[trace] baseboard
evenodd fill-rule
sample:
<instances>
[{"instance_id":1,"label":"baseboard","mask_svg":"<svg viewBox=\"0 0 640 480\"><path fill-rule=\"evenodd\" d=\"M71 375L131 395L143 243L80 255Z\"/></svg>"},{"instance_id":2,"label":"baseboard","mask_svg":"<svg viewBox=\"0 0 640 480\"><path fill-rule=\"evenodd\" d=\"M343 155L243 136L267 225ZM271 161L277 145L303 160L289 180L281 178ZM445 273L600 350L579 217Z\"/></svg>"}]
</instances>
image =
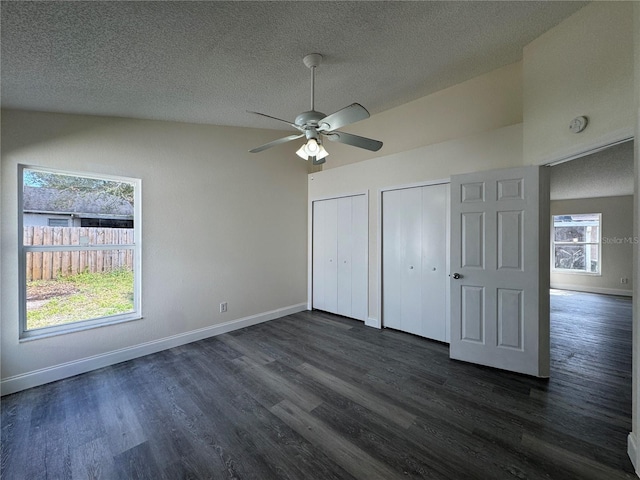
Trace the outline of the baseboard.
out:
<instances>
[{"instance_id":1,"label":"baseboard","mask_svg":"<svg viewBox=\"0 0 640 480\"><path fill-rule=\"evenodd\" d=\"M3 396L30 388L73 376L168 349L261 323L292 314L307 310L307 303L302 303L246 317L157 340L62 364L6 378L0 381L0 391Z\"/></svg>"},{"instance_id":2,"label":"baseboard","mask_svg":"<svg viewBox=\"0 0 640 480\"><path fill-rule=\"evenodd\" d=\"M629 457L633 465L636 475L640 476L638 472L637 459L637 451L634 433L632 432L628 434L628 439L627 452Z\"/></svg>"},{"instance_id":3,"label":"baseboard","mask_svg":"<svg viewBox=\"0 0 640 480\"><path fill-rule=\"evenodd\" d=\"M627 296L633 296L633 291L631 290L617 289L598 287L576 285L555 283L551 283L550 288L555 289L576 291L588 293L606 294L610 295Z\"/></svg>"}]
</instances>

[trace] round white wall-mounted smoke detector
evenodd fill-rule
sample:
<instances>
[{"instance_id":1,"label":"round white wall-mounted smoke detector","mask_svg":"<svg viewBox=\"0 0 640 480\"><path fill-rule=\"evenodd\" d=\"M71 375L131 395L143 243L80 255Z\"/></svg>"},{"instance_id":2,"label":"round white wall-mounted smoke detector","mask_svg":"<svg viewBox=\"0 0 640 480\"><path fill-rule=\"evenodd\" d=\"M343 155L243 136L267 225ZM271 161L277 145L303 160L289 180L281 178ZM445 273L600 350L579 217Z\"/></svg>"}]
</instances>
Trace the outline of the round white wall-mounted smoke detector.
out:
<instances>
[{"instance_id":1,"label":"round white wall-mounted smoke detector","mask_svg":"<svg viewBox=\"0 0 640 480\"><path fill-rule=\"evenodd\" d=\"M588 123L588 121L587 117L583 116L578 116L571 121L569 125L569 130L573 133L579 133L583 131L586 127Z\"/></svg>"}]
</instances>

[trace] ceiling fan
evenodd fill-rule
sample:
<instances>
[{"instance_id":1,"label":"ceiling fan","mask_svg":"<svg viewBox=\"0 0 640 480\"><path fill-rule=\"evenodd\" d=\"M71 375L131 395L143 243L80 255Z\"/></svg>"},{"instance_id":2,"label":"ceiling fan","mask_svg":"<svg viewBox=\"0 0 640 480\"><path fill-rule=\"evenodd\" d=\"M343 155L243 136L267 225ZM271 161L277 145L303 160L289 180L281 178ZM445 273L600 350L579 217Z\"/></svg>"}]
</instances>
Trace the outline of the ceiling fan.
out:
<instances>
[{"instance_id":1,"label":"ceiling fan","mask_svg":"<svg viewBox=\"0 0 640 480\"><path fill-rule=\"evenodd\" d=\"M283 122L302 132L281 138L250 150L251 153L257 153L277 145L305 137L306 143L295 153L305 160L312 160L313 165L319 165L326 162L326 157L328 153L323 146L322 141L323 136L330 140L373 151L378 151L384 143L368 138L339 131L337 129L367 118L371 115L361 104L354 103L334 113L329 115L316 111L314 103L315 69L322 61L322 55L315 53L304 56L303 61L306 66L311 69L311 109L298 115L292 122L257 112L247 111L251 113Z\"/></svg>"}]
</instances>

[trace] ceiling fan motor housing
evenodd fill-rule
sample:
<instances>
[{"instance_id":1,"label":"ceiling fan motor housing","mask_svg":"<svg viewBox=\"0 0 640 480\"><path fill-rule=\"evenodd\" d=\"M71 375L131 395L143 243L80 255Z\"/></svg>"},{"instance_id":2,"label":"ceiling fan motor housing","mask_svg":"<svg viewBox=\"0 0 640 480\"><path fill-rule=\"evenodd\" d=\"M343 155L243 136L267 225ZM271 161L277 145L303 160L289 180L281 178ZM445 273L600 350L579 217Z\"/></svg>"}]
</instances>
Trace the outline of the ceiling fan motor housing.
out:
<instances>
[{"instance_id":1,"label":"ceiling fan motor housing","mask_svg":"<svg viewBox=\"0 0 640 480\"><path fill-rule=\"evenodd\" d=\"M295 119L295 124L302 127L306 129L310 127L319 127L319 121L326 117L327 115L323 113L313 110L299 114Z\"/></svg>"}]
</instances>

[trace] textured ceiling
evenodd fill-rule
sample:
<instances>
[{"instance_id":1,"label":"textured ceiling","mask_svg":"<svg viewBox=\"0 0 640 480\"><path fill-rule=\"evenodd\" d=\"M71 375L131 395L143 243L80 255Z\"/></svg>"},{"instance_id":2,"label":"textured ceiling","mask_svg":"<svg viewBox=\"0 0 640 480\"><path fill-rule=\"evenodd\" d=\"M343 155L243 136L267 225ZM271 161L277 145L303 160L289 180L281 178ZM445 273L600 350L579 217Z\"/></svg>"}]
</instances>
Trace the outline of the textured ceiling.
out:
<instances>
[{"instance_id":1,"label":"textured ceiling","mask_svg":"<svg viewBox=\"0 0 640 480\"><path fill-rule=\"evenodd\" d=\"M583 6L585 2L532 1L464 2L168 2L92 2L2 2L1 58L2 106L9 108L169 120L224 125L279 128L283 125L244 112L252 109L291 120L299 113L309 109L310 73L301 60L306 53L319 52L325 56L325 63L317 69L316 108L328 114L353 102L360 102L374 114L521 59L522 47Z\"/></svg>"},{"instance_id":2,"label":"textured ceiling","mask_svg":"<svg viewBox=\"0 0 640 480\"><path fill-rule=\"evenodd\" d=\"M628 141L596 153L551 167L550 188L550 200L578 199L585 198L630 195L634 195L634 164L633 141Z\"/></svg>"}]
</instances>

